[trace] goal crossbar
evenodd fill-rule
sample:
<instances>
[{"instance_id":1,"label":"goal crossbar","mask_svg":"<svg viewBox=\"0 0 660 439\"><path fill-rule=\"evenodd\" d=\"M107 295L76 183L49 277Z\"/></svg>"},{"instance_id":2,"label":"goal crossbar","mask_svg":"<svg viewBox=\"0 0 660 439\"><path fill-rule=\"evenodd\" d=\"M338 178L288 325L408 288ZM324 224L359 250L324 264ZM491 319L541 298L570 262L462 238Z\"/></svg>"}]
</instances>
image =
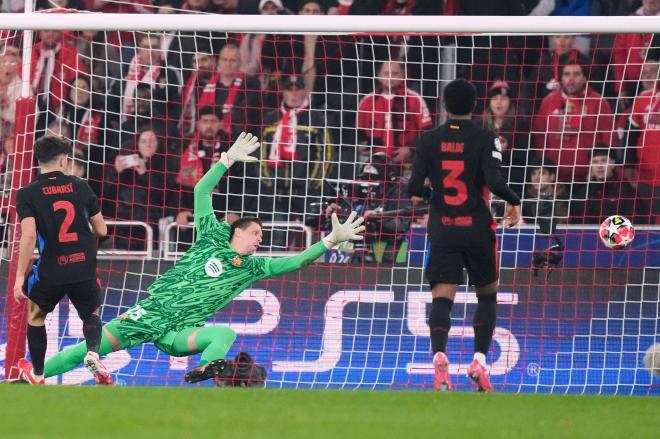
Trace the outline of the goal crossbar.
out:
<instances>
[{"instance_id":1,"label":"goal crossbar","mask_svg":"<svg viewBox=\"0 0 660 439\"><path fill-rule=\"evenodd\" d=\"M526 16L524 20L516 16L380 16L376 19L372 16L302 16L292 15L284 16L197 14L102 14L96 13L62 14L55 19L49 14L35 13L0 14L0 29L13 30L63 30L76 31L81 30L146 31L200 31L294 33L506 33L546 34L551 33L651 33L660 32L660 21L659 17L613 16L566 17L562 16Z\"/></svg>"}]
</instances>

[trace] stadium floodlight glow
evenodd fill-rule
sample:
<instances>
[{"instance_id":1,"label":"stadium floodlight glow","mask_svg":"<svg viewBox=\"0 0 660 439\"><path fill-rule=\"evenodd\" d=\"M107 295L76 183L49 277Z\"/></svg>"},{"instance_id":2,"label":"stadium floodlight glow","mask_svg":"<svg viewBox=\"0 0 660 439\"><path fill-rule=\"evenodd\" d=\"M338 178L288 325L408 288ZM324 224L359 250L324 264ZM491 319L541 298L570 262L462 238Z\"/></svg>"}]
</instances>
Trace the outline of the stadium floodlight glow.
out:
<instances>
[{"instance_id":1,"label":"stadium floodlight glow","mask_svg":"<svg viewBox=\"0 0 660 439\"><path fill-rule=\"evenodd\" d=\"M578 34L609 32L635 33L644 32L660 32L660 20L656 17L589 16L585 17L539 16L484 16L380 16L376 19L372 16L351 16L243 15L167 14L99 14L95 13L73 14L63 14L54 21L51 15L39 13L22 14L0 14L0 29L13 30L78 30L153 31L163 30L178 31L203 31L285 33L352 33L356 32L383 33L409 32L414 33L532 33L536 34L561 33L574 33Z\"/></svg>"}]
</instances>

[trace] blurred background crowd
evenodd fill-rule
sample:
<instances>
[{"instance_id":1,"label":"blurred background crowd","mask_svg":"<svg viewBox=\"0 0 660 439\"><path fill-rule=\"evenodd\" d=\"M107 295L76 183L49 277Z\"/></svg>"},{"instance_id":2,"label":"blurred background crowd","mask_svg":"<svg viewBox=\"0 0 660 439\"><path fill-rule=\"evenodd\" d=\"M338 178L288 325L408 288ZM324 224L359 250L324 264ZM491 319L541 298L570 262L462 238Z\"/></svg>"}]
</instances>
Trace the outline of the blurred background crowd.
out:
<instances>
[{"instance_id":1,"label":"blurred background crowd","mask_svg":"<svg viewBox=\"0 0 660 439\"><path fill-rule=\"evenodd\" d=\"M229 222L249 213L276 224L305 224L321 232L329 212L356 209L371 221L368 245L377 250L375 259L393 261L412 224L424 222L424 209L414 209L405 190L419 134L446 120L440 97L444 83L458 76L474 81L480 96L473 122L497 132L503 152L503 173L522 198L524 222L538 225L542 233L552 234L557 224L597 224L612 213L627 216L636 224L660 224L660 38L652 34L554 35L550 36L336 35L236 34L199 32L75 32L41 31L34 35L29 84L36 99L36 135L53 134L64 136L73 143L76 175L87 178L101 199L104 216L112 219L144 221L162 234L165 223L188 224L192 217L194 185L242 130L257 134L262 141L261 162L253 166L236 166L221 183L213 202ZM137 0L119 2L100 0L37 0L36 7L51 13L67 9L112 13L160 14L543 15L623 15L654 16L660 14L660 0L626 1L570 0L415 1L411 0ZM22 33L2 32L0 52L0 123L2 186L7 194L13 148L16 102L21 92ZM144 238L139 229L118 230L108 245L120 248L139 247ZM284 249L299 248L302 243L284 229L272 233L270 245ZM23 1L2 1L1 12L23 12Z\"/></svg>"}]
</instances>

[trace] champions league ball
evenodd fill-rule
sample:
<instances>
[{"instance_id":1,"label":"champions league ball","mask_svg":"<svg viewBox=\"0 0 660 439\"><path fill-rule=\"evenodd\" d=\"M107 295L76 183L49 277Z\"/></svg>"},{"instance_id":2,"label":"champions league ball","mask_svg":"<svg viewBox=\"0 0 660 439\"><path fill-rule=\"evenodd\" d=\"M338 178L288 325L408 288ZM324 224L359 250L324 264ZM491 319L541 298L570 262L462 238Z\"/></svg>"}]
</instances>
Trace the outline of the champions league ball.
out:
<instances>
[{"instance_id":1,"label":"champions league ball","mask_svg":"<svg viewBox=\"0 0 660 439\"><path fill-rule=\"evenodd\" d=\"M604 245L611 249L620 249L629 245L633 240L635 235L634 228L630 220L622 216L617 215L613 215L604 220L600 226L599 235Z\"/></svg>"},{"instance_id":2,"label":"champions league ball","mask_svg":"<svg viewBox=\"0 0 660 439\"><path fill-rule=\"evenodd\" d=\"M645 353L643 360L644 365L646 369L653 377L660 378L660 344L651 345Z\"/></svg>"}]
</instances>

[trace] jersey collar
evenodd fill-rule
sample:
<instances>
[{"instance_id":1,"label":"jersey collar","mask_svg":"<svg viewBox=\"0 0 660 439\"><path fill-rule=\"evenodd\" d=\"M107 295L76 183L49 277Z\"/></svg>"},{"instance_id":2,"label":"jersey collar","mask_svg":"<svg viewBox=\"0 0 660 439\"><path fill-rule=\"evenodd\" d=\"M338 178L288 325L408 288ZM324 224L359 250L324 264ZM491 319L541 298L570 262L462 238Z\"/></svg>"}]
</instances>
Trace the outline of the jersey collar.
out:
<instances>
[{"instance_id":1,"label":"jersey collar","mask_svg":"<svg viewBox=\"0 0 660 439\"><path fill-rule=\"evenodd\" d=\"M61 171L51 171L53 172L44 173L39 175L38 178L40 180L44 180L53 178L61 176L65 176L64 175Z\"/></svg>"}]
</instances>

